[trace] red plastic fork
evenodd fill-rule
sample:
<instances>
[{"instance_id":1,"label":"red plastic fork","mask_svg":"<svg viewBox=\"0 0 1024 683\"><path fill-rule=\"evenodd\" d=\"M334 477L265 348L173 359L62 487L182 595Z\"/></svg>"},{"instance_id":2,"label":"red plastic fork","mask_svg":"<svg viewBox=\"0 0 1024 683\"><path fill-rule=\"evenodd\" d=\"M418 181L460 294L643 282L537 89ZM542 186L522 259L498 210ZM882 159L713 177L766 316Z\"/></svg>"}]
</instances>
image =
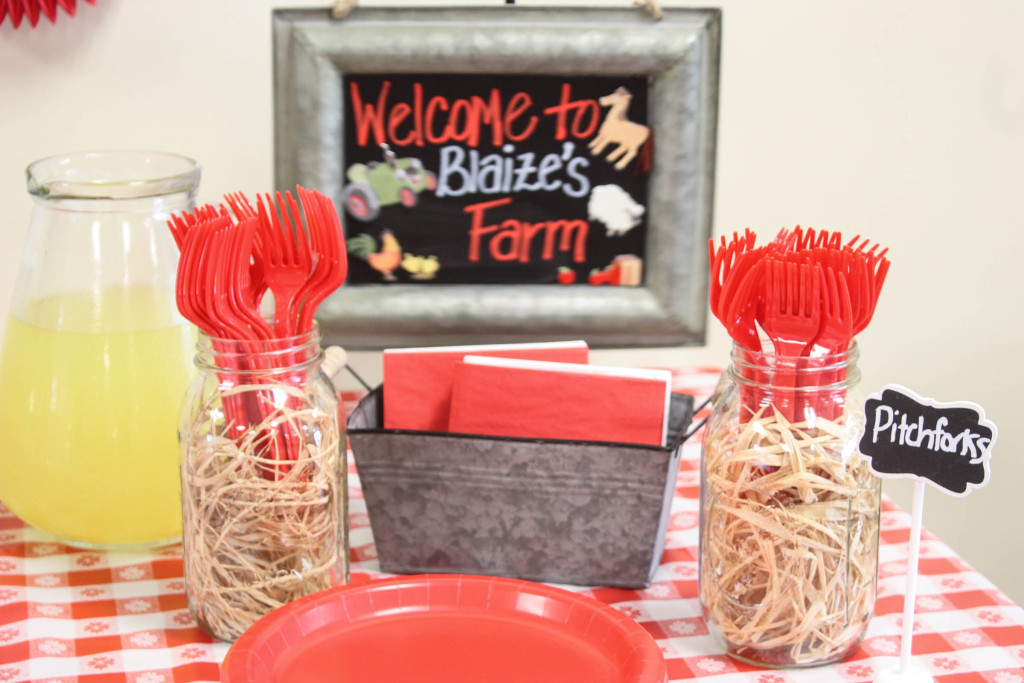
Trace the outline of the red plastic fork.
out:
<instances>
[{"instance_id":1,"label":"red plastic fork","mask_svg":"<svg viewBox=\"0 0 1024 683\"><path fill-rule=\"evenodd\" d=\"M260 242L258 228L254 237L253 247L247 263L246 273L243 277L239 290L244 295L246 307L259 309L260 304L267 289L267 284L264 277L263 256L264 250ZM241 192L227 193L224 197L236 219L241 222L247 219L258 219L258 213L246 196Z\"/></svg>"},{"instance_id":2,"label":"red plastic fork","mask_svg":"<svg viewBox=\"0 0 1024 683\"><path fill-rule=\"evenodd\" d=\"M818 356L840 353L848 349L853 338L854 326L854 311L846 276L843 272L837 272L831 268L827 267L818 270L821 274L821 286L823 291L821 327L810 348L809 355Z\"/></svg>"},{"instance_id":3,"label":"red plastic fork","mask_svg":"<svg viewBox=\"0 0 1024 683\"><path fill-rule=\"evenodd\" d=\"M242 220L246 218L256 218L258 213L244 193L240 192L226 193L224 197L228 204L232 212L238 220Z\"/></svg>"},{"instance_id":4,"label":"red plastic fork","mask_svg":"<svg viewBox=\"0 0 1024 683\"><path fill-rule=\"evenodd\" d=\"M877 303L880 290L889 268L889 262L884 256L886 249L876 254L878 244L865 251L866 240L857 247L851 246L860 238L855 237L850 243L840 249L830 249L819 248L812 250L814 261L845 276L853 312L853 323L852 338L864 330L870 321Z\"/></svg>"},{"instance_id":5,"label":"red plastic fork","mask_svg":"<svg viewBox=\"0 0 1024 683\"><path fill-rule=\"evenodd\" d=\"M800 359L806 352L817 335L821 324L821 291L819 265L811 263L802 263L774 258L765 263L765 283L759 317L763 329L773 342L776 364L776 391L773 402L776 409L791 422L805 419L805 412L797 407L797 367L804 363ZM793 391L786 391L783 387L794 387Z\"/></svg>"},{"instance_id":6,"label":"red plastic fork","mask_svg":"<svg viewBox=\"0 0 1024 683\"><path fill-rule=\"evenodd\" d=\"M296 207L294 215L289 205L295 203L289 192L284 195L276 192L277 202L276 207L269 193L258 201L259 235L264 253L263 274L268 287L274 296L274 330L277 337L295 336L301 302L299 297L312 269L312 256L306 232Z\"/></svg>"},{"instance_id":7,"label":"red plastic fork","mask_svg":"<svg viewBox=\"0 0 1024 683\"><path fill-rule=\"evenodd\" d=\"M229 368L240 370L266 370L273 369L264 362L256 362L256 357L245 354L250 349L263 349L263 340L271 339L276 335L270 326L249 303L241 290L245 285L242 277L247 273L259 217L242 218L236 225L227 220L209 237L210 248L216 259L208 270L207 303L231 333L229 343L243 353L239 355L228 354ZM291 422L284 422L256 439L265 443L268 450L266 456L273 464L263 464L259 467L267 479L280 479L292 468L291 462L300 451L300 438ZM256 390L255 393L242 393L232 397L243 401L240 411L246 416L245 428L262 424L279 400L272 391ZM250 383L245 374L238 378L243 383Z\"/></svg>"},{"instance_id":8,"label":"red plastic fork","mask_svg":"<svg viewBox=\"0 0 1024 683\"><path fill-rule=\"evenodd\" d=\"M231 315L226 317L216 308L220 303L218 294L214 290L214 271L221 262L222 232L232 226L229 216L214 214L212 218L189 221L189 230L183 234L176 283L176 303L181 314L198 327L210 338L216 353L223 350L223 339L235 337L238 333L233 324ZM222 399L227 423L243 427L251 422L250 408L240 395L228 395ZM232 367L234 361L222 360L226 367Z\"/></svg>"},{"instance_id":9,"label":"red plastic fork","mask_svg":"<svg viewBox=\"0 0 1024 683\"><path fill-rule=\"evenodd\" d=\"M816 265L805 263L797 263L771 258L766 264L765 277L765 293L762 299L760 322L767 335L772 339L776 355L790 357L802 356L817 335L821 321L820 279Z\"/></svg>"},{"instance_id":10,"label":"red plastic fork","mask_svg":"<svg viewBox=\"0 0 1024 683\"><path fill-rule=\"evenodd\" d=\"M721 320L729 304L728 300L723 299L723 291L733 276L733 269L737 264L741 255L753 249L756 239L756 234L747 227L742 238L735 231L731 241L727 242L724 235L720 237L721 243L720 248L716 250L714 240L709 240L709 260L711 275L709 293L709 302L712 313ZM738 276L742 278L742 273Z\"/></svg>"},{"instance_id":11,"label":"red plastic fork","mask_svg":"<svg viewBox=\"0 0 1024 683\"><path fill-rule=\"evenodd\" d=\"M776 242L783 240L786 251L803 251L818 248L838 249L842 244L842 233L838 231L818 230L811 228L804 229L797 225L791 233L784 228L776 238Z\"/></svg>"},{"instance_id":12,"label":"red plastic fork","mask_svg":"<svg viewBox=\"0 0 1024 683\"><path fill-rule=\"evenodd\" d=\"M192 212L182 212L181 216L172 215L167 222L175 242L180 252L183 248L185 236L197 223L215 218L225 213L213 205L207 204L196 207Z\"/></svg>"},{"instance_id":13,"label":"red plastic fork","mask_svg":"<svg viewBox=\"0 0 1024 683\"><path fill-rule=\"evenodd\" d=\"M304 333L312 329L317 307L332 293L343 284L347 276L347 255L341 223L336 209L331 199L317 191L312 191L299 187L298 192L306 218L310 234L310 243L315 259L314 270L300 296L302 301L297 332Z\"/></svg>"},{"instance_id":14,"label":"red plastic fork","mask_svg":"<svg viewBox=\"0 0 1024 683\"><path fill-rule=\"evenodd\" d=\"M842 415L846 399L846 390L836 389L838 384L846 379L846 369L831 356L847 351L850 347L854 334L854 311L845 273L827 267L822 269L823 312L821 329L812 346L808 366L813 369L813 374L809 376L809 383L814 385L815 403L817 414L833 421Z\"/></svg>"},{"instance_id":15,"label":"red plastic fork","mask_svg":"<svg viewBox=\"0 0 1024 683\"><path fill-rule=\"evenodd\" d=\"M249 217L241 220L228 231L221 259L221 280L218 284L226 299L227 305L234 316L247 327L248 335L243 338L268 339L274 336L272 327L260 314L258 298L254 297L254 287L251 281L251 261L258 221L257 217Z\"/></svg>"},{"instance_id":16,"label":"red plastic fork","mask_svg":"<svg viewBox=\"0 0 1024 683\"><path fill-rule=\"evenodd\" d=\"M858 283L857 303L855 307L856 319L854 323L854 334L858 334L865 329L872 319L878 300L881 289L889 269L890 263L884 256L885 251L878 255L870 254L866 256L866 262Z\"/></svg>"},{"instance_id":17,"label":"red plastic fork","mask_svg":"<svg viewBox=\"0 0 1024 683\"><path fill-rule=\"evenodd\" d=\"M743 348L754 351L761 351L761 344L756 324L756 318L760 305L760 298L762 291L762 275L766 262L757 259L745 272L737 286L731 290L727 308L723 315L723 321L731 338Z\"/></svg>"},{"instance_id":18,"label":"red plastic fork","mask_svg":"<svg viewBox=\"0 0 1024 683\"><path fill-rule=\"evenodd\" d=\"M200 295L206 309L216 316L221 328L227 333L221 336L235 340L256 340L258 336L244 312L238 305L239 296L235 290L238 284L234 276L233 242L237 239L236 234L238 227L226 216L210 222L210 233L207 238L204 247L208 264L201 269L206 279L202 284Z\"/></svg>"},{"instance_id":19,"label":"red plastic fork","mask_svg":"<svg viewBox=\"0 0 1024 683\"><path fill-rule=\"evenodd\" d=\"M730 336L738 345L737 353L745 354L749 352L759 355L761 351L761 342L756 320L763 288L763 273L767 262L757 259L745 272L738 285L732 290L727 310L723 315L723 321ZM764 394L755 388L761 385L763 378L758 370L753 370L753 386L745 382L739 384L741 407L745 410L741 418L744 422L757 412Z\"/></svg>"},{"instance_id":20,"label":"red plastic fork","mask_svg":"<svg viewBox=\"0 0 1024 683\"><path fill-rule=\"evenodd\" d=\"M208 254L206 242L213 223L219 219L193 222L181 236L180 254L176 277L176 304L182 315L210 336L222 336L224 331L220 324L205 306L201 293L205 284L205 277L202 268Z\"/></svg>"},{"instance_id":21,"label":"red plastic fork","mask_svg":"<svg viewBox=\"0 0 1024 683\"><path fill-rule=\"evenodd\" d=\"M728 277L723 283L720 295L719 318L727 328L731 327L735 320L730 311L734 306L741 285L750 271L764 261L769 252L769 247L758 247L739 254L730 269ZM760 349L759 341L757 346L751 348Z\"/></svg>"}]
</instances>

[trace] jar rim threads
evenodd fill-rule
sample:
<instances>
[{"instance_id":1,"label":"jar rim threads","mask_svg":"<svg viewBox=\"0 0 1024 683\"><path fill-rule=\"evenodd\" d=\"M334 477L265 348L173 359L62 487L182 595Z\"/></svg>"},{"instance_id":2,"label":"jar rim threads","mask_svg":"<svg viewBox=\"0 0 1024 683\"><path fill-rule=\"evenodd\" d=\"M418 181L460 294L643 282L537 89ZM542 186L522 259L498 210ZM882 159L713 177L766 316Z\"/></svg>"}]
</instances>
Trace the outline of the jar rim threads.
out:
<instances>
[{"instance_id":1,"label":"jar rim threads","mask_svg":"<svg viewBox=\"0 0 1024 683\"><path fill-rule=\"evenodd\" d=\"M225 370L232 373L259 373L285 371L302 367L314 362L321 362L325 356L321 344L322 340L318 324L314 322L314 327L310 331L292 336L263 339L234 339L210 336L202 331L198 331L197 352L195 363L199 368L212 370ZM259 363L249 363L254 359L258 359Z\"/></svg>"}]
</instances>

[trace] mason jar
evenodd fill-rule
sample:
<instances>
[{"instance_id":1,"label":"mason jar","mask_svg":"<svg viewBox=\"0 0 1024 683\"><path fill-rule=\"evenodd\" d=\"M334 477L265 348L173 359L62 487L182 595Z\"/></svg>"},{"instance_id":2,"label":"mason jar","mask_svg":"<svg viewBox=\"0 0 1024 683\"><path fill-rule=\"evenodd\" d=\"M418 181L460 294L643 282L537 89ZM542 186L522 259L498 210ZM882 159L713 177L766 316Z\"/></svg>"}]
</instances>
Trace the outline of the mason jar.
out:
<instances>
[{"instance_id":1,"label":"mason jar","mask_svg":"<svg viewBox=\"0 0 1024 683\"><path fill-rule=\"evenodd\" d=\"M231 642L264 614L297 598L348 580L347 477L344 419L335 390L320 366L323 360L318 329L285 339L257 340L216 339L200 333L195 360L199 373L186 398L180 428L184 571L188 604L200 627L215 638Z\"/></svg>"},{"instance_id":2,"label":"mason jar","mask_svg":"<svg viewBox=\"0 0 1024 683\"><path fill-rule=\"evenodd\" d=\"M804 667L839 661L853 653L864 635L876 601L881 485L857 447L865 424L862 397L856 392L858 348L854 343L847 351L822 357L787 357L733 346L725 390L716 402L704 433L701 462L699 591L703 614L711 633L730 656L752 664L770 667Z\"/></svg>"}]
</instances>

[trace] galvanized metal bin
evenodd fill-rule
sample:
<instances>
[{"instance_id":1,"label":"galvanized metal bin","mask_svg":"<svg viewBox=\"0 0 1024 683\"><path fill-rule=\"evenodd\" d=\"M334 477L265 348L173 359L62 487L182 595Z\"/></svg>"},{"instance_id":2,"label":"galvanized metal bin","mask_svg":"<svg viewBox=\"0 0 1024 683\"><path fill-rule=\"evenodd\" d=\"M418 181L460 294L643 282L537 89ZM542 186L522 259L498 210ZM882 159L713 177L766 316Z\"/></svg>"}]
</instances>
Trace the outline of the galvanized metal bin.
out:
<instances>
[{"instance_id":1,"label":"galvanized metal bin","mask_svg":"<svg viewBox=\"0 0 1024 683\"><path fill-rule=\"evenodd\" d=\"M673 394L668 447L612 443L474 436L448 433L383 429L381 386L360 400L349 421L348 433L362 486L382 571L393 573L467 573L505 576L544 582L637 588L649 584L662 555L683 441L693 415L693 397Z\"/></svg>"}]
</instances>

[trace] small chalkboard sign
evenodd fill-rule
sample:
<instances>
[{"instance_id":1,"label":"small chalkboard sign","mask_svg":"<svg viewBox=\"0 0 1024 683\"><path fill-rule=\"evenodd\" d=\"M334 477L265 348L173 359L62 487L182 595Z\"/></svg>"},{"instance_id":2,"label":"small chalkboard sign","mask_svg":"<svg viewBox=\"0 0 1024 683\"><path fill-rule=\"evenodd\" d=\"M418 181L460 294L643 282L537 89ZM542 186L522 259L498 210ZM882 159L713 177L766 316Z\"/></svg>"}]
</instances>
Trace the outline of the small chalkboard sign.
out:
<instances>
[{"instance_id":1,"label":"small chalkboard sign","mask_svg":"<svg viewBox=\"0 0 1024 683\"><path fill-rule=\"evenodd\" d=\"M898 385L887 385L880 393L869 396L866 402L866 426L860 445L861 453L870 459L871 469L879 476L885 478L912 478L929 482L953 496L965 496L972 490L987 485L990 475L989 462L997 434L996 425L987 419L981 406L965 401L945 403L923 398L906 388Z\"/></svg>"}]
</instances>

